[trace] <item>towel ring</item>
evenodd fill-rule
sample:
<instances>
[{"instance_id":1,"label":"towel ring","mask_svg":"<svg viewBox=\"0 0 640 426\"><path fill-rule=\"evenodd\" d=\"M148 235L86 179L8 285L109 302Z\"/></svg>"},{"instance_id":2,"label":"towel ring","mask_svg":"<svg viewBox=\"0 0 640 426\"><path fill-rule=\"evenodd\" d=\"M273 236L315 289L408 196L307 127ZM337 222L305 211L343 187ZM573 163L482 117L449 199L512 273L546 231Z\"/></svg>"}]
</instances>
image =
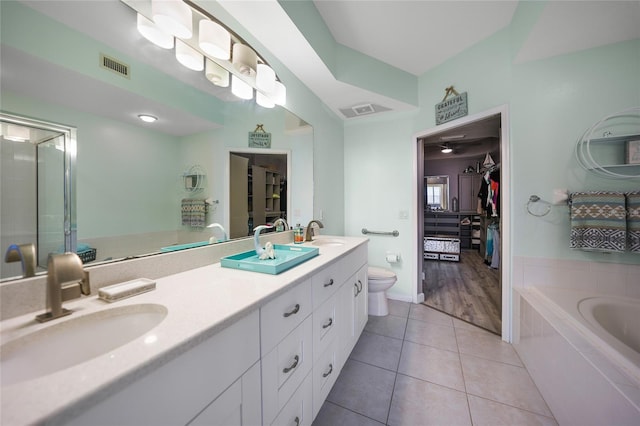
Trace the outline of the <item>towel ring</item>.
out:
<instances>
[{"instance_id":1,"label":"towel ring","mask_svg":"<svg viewBox=\"0 0 640 426\"><path fill-rule=\"evenodd\" d=\"M545 216L550 213L552 207L550 203L541 199L541 198L536 195L531 195L527 203L526 208L528 213L532 215L537 217L541 217ZM535 209L532 211L531 207L539 203L544 206L544 211L540 212L534 211L538 209Z\"/></svg>"}]
</instances>

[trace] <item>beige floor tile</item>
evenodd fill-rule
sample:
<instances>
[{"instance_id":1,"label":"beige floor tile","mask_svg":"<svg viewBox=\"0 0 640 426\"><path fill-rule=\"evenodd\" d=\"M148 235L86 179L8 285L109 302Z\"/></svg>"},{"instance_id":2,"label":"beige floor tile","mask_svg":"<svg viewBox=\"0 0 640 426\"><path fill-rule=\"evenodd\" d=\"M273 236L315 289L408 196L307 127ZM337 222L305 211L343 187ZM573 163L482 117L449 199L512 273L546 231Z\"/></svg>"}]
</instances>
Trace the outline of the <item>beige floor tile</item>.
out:
<instances>
[{"instance_id":1,"label":"beige floor tile","mask_svg":"<svg viewBox=\"0 0 640 426\"><path fill-rule=\"evenodd\" d=\"M465 388L459 356L456 352L447 351L406 341L405 340L402 350L398 372L413 377L458 390L464 392Z\"/></svg>"},{"instance_id":2,"label":"beige floor tile","mask_svg":"<svg viewBox=\"0 0 640 426\"><path fill-rule=\"evenodd\" d=\"M519 366L523 366L521 361L514 348L509 343L503 342L499 336L486 332L479 332L474 330L462 329L456 329L456 336L459 352L462 354L472 355L490 360L507 363Z\"/></svg>"},{"instance_id":3,"label":"beige floor tile","mask_svg":"<svg viewBox=\"0 0 640 426\"><path fill-rule=\"evenodd\" d=\"M412 304L410 308L409 318L432 323L453 327L452 317L443 313L428 307L422 304Z\"/></svg>"},{"instance_id":4,"label":"beige floor tile","mask_svg":"<svg viewBox=\"0 0 640 426\"><path fill-rule=\"evenodd\" d=\"M493 335L495 335L496 334L490 332L483 328L476 326L465 321L463 321L457 318L452 318L453 322L455 328L460 328L473 331L476 331Z\"/></svg>"},{"instance_id":5,"label":"beige floor tile","mask_svg":"<svg viewBox=\"0 0 640 426\"><path fill-rule=\"evenodd\" d=\"M396 373L374 366L353 360L348 360L330 392L327 398L328 401L375 420L384 423L387 418L395 381Z\"/></svg>"},{"instance_id":6,"label":"beige floor tile","mask_svg":"<svg viewBox=\"0 0 640 426\"><path fill-rule=\"evenodd\" d=\"M403 339L407 322L407 318L389 315L383 317L373 316L369 316L368 321L365 327L365 331L398 339Z\"/></svg>"},{"instance_id":7,"label":"beige floor tile","mask_svg":"<svg viewBox=\"0 0 640 426\"><path fill-rule=\"evenodd\" d=\"M451 351L458 352L458 347L454 328L429 322L425 322L413 319L409 319L407 325L405 336L405 340L424 345L427 345Z\"/></svg>"},{"instance_id":8,"label":"beige floor tile","mask_svg":"<svg viewBox=\"0 0 640 426\"><path fill-rule=\"evenodd\" d=\"M465 393L399 374L396 380L395 388L387 424L393 426L408 425L406 426L454 425L458 426L471 425L467 400Z\"/></svg>"},{"instance_id":9,"label":"beige floor tile","mask_svg":"<svg viewBox=\"0 0 640 426\"><path fill-rule=\"evenodd\" d=\"M474 426L510 426L514 425L523 426L557 426L557 422L552 418L536 414L513 407L471 395L468 396L472 420Z\"/></svg>"},{"instance_id":10,"label":"beige floor tile","mask_svg":"<svg viewBox=\"0 0 640 426\"><path fill-rule=\"evenodd\" d=\"M407 318L411 307L411 303L405 302L390 299L388 300L389 308L389 315L399 316L405 318Z\"/></svg>"},{"instance_id":11,"label":"beige floor tile","mask_svg":"<svg viewBox=\"0 0 640 426\"><path fill-rule=\"evenodd\" d=\"M371 333L364 331L360 337L350 356L353 359L393 371L397 371L399 361L402 348L402 340Z\"/></svg>"},{"instance_id":12,"label":"beige floor tile","mask_svg":"<svg viewBox=\"0 0 640 426\"><path fill-rule=\"evenodd\" d=\"M465 384L468 394L474 395L530 411L547 416L553 416L525 368L461 354L461 359Z\"/></svg>"}]
</instances>

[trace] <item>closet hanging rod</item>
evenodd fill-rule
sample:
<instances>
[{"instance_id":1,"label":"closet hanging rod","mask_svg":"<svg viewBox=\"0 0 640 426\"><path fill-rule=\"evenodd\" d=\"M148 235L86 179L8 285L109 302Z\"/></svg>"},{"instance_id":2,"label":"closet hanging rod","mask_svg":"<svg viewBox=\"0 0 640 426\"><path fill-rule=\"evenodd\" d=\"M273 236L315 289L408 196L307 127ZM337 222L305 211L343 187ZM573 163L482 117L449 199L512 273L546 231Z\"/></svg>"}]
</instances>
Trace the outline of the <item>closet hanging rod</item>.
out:
<instances>
[{"instance_id":1,"label":"closet hanging rod","mask_svg":"<svg viewBox=\"0 0 640 426\"><path fill-rule=\"evenodd\" d=\"M363 228L362 231L363 234L382 235L390 235L396 237L400 236L399 235L399 232L396 230L390 232L376 231L372 231L368 230L365 228Z\"/></svg>"}]
</instances>

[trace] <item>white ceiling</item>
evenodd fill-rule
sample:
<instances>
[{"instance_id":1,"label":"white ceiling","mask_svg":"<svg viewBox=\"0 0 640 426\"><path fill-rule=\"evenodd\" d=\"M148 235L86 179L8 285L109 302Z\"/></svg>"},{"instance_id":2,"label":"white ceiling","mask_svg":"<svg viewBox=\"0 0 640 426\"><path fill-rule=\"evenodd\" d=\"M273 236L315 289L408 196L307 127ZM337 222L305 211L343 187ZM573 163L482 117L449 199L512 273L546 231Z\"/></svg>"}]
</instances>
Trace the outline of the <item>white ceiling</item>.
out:
<instances>
[{"instance_id":1,"label":"white ceiling","mask_svg":"<svg viewBox=\"0 0 640 426\"><path fill-rule=\"evenodd\" d=\"M389 0L313 0L315 5L335 41L392 66L418 76L449 59L510 24L519 5L518 1L455 1L415 0L411 1ZM222 5L341 118L340 109L368 103L378 104L397 111L411 109L415 106L337 80L302 34L275 0L249 1L222 0ZM543 11L533 25L516 56L516 62L522 63L640 37L640 1L619 1L613 0L591 1L566 1L550 0L545 3L540 2Z\"/></svg>"}]
</instances>

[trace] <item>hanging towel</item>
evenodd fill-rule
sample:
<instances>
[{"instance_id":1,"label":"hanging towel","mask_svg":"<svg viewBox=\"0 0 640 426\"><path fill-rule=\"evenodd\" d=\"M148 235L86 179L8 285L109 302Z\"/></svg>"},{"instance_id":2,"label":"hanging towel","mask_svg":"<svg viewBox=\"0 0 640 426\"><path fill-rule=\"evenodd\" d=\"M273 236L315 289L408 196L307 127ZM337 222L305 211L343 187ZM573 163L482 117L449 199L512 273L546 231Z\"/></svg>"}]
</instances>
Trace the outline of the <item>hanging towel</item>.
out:
<instances>
[{"instance_id":1,"label":"hanging towel","mask_svg":"<svg viewBox=\"0 0 640 426\"><path fill-rule=\"evenodd\" d=\"M577 249L611 252L620 252L625 251L627 231L626 224L625 194L618 192L579 192L570 194L570 222L571 226L570 243L570 248Z\"/></svg>"},{"instance_id":2,"label":"hanging towel","mask_svg":"<svg viewBox=\"0 0 640 426\"><path fill-rule=\"evenodd\" d=\"M627 247L630 252L640 253L640 190L626 194L627 216Z\"/></svg>"},{"instance_id":3,"label":"hanging towel","mask_svg":"<svg viewBox=\"0 0 640 426\"><path fill-rule=\"evenodd\" d=\"M182 221L182 225L197 228L204 228L206 221L206 201L203 199L182 199L181 205Z\"/></svg>"}]
</instances>

